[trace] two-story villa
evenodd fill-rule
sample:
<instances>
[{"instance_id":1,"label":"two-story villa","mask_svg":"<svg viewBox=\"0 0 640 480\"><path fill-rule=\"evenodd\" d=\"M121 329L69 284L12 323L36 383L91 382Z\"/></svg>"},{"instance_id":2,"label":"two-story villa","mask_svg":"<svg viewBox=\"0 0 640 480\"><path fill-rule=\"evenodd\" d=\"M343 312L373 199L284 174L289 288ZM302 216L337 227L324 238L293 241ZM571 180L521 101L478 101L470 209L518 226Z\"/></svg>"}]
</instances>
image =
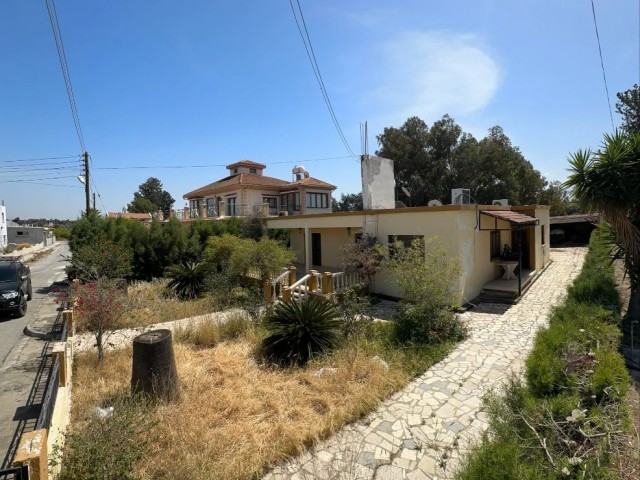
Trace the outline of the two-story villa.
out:
<instances>
[{"instance_id":1,"label":"two-story villa","mask_svg":"<svg viewBox=\"0 0 640 480\"><path fill-rule=\"evenodd\" d=\"M333 210L331 194L336 187L324 181L311 177L303 167L295 167L292 172L292 181L287 181L264 175L265 165L248 160L242 160L226 166L229 172L228 176L185 194L183 198L189 202L189 206L182 213L182 218L218 218L228 216L244 216L260 213L266 216L300 215L318 213L329 213Z\"/></svg>"}]
</instances>

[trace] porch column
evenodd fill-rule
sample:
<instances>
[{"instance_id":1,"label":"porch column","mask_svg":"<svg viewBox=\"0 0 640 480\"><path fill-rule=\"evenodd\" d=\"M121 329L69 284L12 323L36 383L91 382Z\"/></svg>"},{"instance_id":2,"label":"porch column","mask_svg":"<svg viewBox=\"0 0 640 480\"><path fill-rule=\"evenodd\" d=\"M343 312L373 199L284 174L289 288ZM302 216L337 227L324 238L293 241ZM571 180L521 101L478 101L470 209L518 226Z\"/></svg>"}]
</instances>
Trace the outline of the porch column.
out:
<instances>
[{"instance_id":1,"label":"porch column","mask_svg":"<svg viewBox=\"0 0 640 480\"><path fill-rule=\"evenodd\" d=\"M311 267L311 253L312 249L311 236L308 226L305 226L304 229L305 254L305 272L308 273Z\"/></svg>"}]
</instances>

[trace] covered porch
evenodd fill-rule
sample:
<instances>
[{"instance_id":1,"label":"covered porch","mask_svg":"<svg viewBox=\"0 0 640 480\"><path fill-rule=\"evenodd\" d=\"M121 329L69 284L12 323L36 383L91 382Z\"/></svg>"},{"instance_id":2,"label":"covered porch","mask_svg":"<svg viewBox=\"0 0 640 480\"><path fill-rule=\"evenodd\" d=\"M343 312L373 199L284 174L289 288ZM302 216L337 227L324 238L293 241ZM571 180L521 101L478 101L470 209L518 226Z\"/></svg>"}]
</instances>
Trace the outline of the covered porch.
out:
<instances>
[{"instance_id":1,"label":"covered porch","mask_svg":"<svg viewBox=\"0 0 640 480\"><path fill-rule=\"evenodd\" d=\"M539 225L539 219L524 213L512 211L480 210L479 230L484 231L497 232L506 231L510 236L510 246L505 244L504 249L500 249L500 256L495 259L494 263L501 267L499 276L484 284L480 294L476 301L490 303L516 303L531 285L539 273L535 266L541 263L537 260L541 253L541 247L536 240L536 229Z\"/></svg>"}]
</instances>

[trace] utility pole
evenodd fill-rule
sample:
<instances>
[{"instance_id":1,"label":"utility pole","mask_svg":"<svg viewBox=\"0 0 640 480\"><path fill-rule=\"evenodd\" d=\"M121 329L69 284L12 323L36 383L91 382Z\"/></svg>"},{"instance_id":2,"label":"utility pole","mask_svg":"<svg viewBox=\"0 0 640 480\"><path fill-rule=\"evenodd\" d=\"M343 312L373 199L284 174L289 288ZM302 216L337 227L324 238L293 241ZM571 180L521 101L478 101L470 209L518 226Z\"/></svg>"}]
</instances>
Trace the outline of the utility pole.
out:
<instances>
[{"instance_id":1,"label":"utility pole","mask_svg":"<svg viewBox=\"0 0 640 480\"><path fill-rule=\"evenodd\" d=\"M91 204L90 203L90 194L89 159L89 154L85 151L83 155L84 159L85 179L85 186L86 214L87 218L89 216Z\"/></svg>"}]
</instances>

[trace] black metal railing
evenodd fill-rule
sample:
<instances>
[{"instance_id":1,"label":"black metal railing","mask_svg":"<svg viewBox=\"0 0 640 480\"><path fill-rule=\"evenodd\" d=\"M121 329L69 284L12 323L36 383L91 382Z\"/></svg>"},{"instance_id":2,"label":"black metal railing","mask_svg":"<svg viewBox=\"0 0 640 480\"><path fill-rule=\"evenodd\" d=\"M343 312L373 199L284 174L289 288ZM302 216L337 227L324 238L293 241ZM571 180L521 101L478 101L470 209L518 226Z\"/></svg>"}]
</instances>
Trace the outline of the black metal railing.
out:
<instances>
[{"instance_id":1,"label":"black metal railing","mask_svg":"<svg viewBox=\"0 0 640 480\"><path fill-rule=\"evenodd\" d=\"M48 430L50 428L52 417L56 402L58 390L61 364L60 366L59 357L56 357L53 364L48 380L44 398L42 403L41 410L36 425L36 430L44 428Z\"/></svg>"},{"instance_id":2,"label":"black metal railing","mask_svg":"<svg viewBox=\"0 0 640 480\"><path fill-rule=\"evenodd\" d=\"M0 470L0 480L29 480L29 475L28 466L24 465L26 466L14 467Z\"/></svg>"}]
</instances>

